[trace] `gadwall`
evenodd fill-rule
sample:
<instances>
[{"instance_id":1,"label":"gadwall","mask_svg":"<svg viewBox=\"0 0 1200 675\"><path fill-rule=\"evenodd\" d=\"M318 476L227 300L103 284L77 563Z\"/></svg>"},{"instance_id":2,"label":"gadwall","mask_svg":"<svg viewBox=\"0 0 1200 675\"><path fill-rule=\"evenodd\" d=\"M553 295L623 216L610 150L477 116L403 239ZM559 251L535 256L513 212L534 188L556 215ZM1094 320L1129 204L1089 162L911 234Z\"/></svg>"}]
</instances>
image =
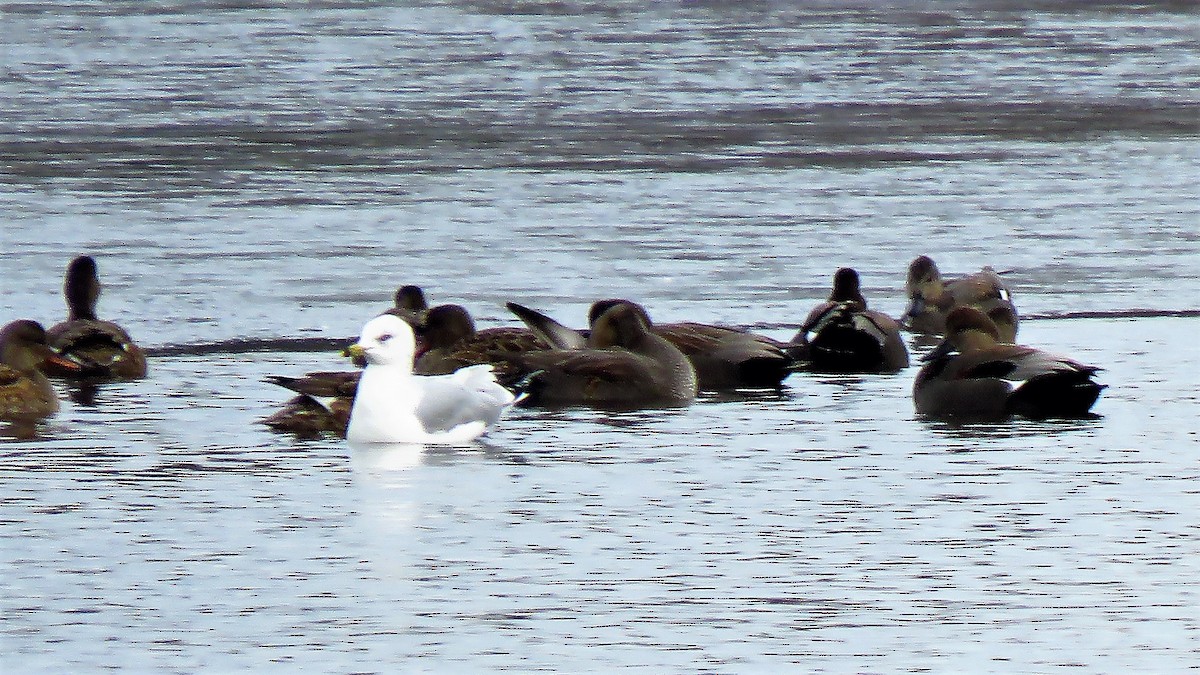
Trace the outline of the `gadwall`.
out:
<instances>
[{"instance_id":1,"label":"gadwall","mask_svg":"<svg viewBox=\"0 0 1200 675\"><path fill-rule=\"evenodd\" d=\"M795 357L807 364L808 369L819 372L866 373L895 372L909 366L909 356L897 322L885 314L868 309L866 300L861 294L859 274L851 267L837 270L829 299L812 310L793 340Z\"/></svg>"},{"instance_id":2,"label":"gadwall","mask_svg":"<svg viewBox=\"0 0 1200 675\"><path fill-rule=\"evenodd\" d=\"M29 320L16 320L0 329L0 420L19 422L35 422L54 414L59 408L59 402L53 387L43 371L48 364L56 366L64 372L73 372L81 370L79 364L62 358L48 346L46 332L42 324Z\"/></svg>"},{"instance_id":3,"label":"gadwall","mask_svg":"<svg viewBox=\"0 0 1200 675\"><path fill-rule=\"evenodd\" d=\"M1012 320L1011 325L1012 335L1001 335L1009 343L1015 340L1018 313L1012 300L1010 292L994 269L989 266L965 277L947 280L942 277L934 261L927 256L918 256L909 266L906 284L909 305L899 322L913 332L944 335L946 315L958 306L973 306L986 313L997 308L1006 308L1011 312Z\"/></svg>"},{"instance_id":4,"label":"gadwall","mask_svg":"<svg viewBox=\"0 0 1200 675\"><path fill-rule=\"evenodd\" d=\"M594 302L589 310L589 325L608 309L618 304L627 304L640 314L652 332L670 342L688 358L695 370L699 389L707 392L744 388L777 388L794 369L795 361L786 351L787 344L768 337L735 328L692 322L683 322L660 324L652 323L644 307L629 300L610 299ZM544 339L561 350L584 347L589 332L570 329L546 315L515 303L507 303L507 307Z\"/></svg>"},{"instance_id":5,"label":"gadwall","mask_svg":"<svg viewBox=\"0 0 1200 675\"><path fill-rule=\"evenodd\" d=\"M266 381L296 392L297 396L285 403L283 408L261 421L267 426L278 431L287 432L304 437L313 437L325 432L332 432L344 437L349 418L349 414L362 370L348 371L316 371L307 373L303 376L266 376Z\"/></svg>"},{"instance_id":6,"label":"gadwall","mask_svg":"<svg viewBox=\"0 0 1200 675\"><path fill-rule=\"evenodd\" d=\"M551 346L527 328L509 327L493 327L477 330L474 322L468 311L460 305L448 304L434 307L428 310L422 324L416 327L418 345L414 371L420 374L447 374L469 365L490 364L503 371L507 361L499 358L499 354L546 350Z\"/></svg>"},{"instance_id":7,"label":"gadwall","mask_svg":"<svg viewBox=\"0 0 1200 675\"><path fill-rule=\"evenodd\" d=\"M1105 387L1092 379L1099 368L1030 347L1003 343L994 323L986 314L972 307L960 307L951 311L946 319L947 337L939 347L925 357L926 364L917 375L912 391L916 412L929 415L994 418L1018 415L1032 418L1085 417Z\"/></svg>"},{"instance_id":8,"label":"gadwall","mask_svg":"<svg viewBox=\"0 0 1200 675\"><path fill-rule=\"evenodd\" d=\"M608 308L594 321L585 346L503 355L527 375L520 385L526 395L525 404L550 406L582 404L600 407L630 408L665 405L687 405L697 395L697 376L691 362L675 345L652 331L643 309L631 303L619 303Z\"/></svg>"},{"instance_id":9,"label":"gadwall","mask_svg":"<svg viewBox=\"0 0 1200 675\"><path fill-rule=\"evenodd\" d=\"M147 360L142 350L124 329L112 322L97 319L96 304L102 291L96 263L92 257L84 255L75 258L68 266L64 283L64 294L69 311L68 319L53 326L46 332L49 345L68 359L78 362L83 368L74 370L50 369L51 374L63 376L84 375L90 377L107 377L125 379L144 378L147 372Z\"/></svg>"},{"instance_id":10,"label":"gadwall","mask_svg":"<svg viewBox=\"0 0 1200 675\"><path fill-rule=\"evenodd\" d=\"M353 398L337 397L326 401L307 394L299 394L287 402L280 410L262 420L263 424L277 431L290 433L303 438L316 438L325 433L332 433L342 437L346 434Z\"/></svg>"}]
</instances>

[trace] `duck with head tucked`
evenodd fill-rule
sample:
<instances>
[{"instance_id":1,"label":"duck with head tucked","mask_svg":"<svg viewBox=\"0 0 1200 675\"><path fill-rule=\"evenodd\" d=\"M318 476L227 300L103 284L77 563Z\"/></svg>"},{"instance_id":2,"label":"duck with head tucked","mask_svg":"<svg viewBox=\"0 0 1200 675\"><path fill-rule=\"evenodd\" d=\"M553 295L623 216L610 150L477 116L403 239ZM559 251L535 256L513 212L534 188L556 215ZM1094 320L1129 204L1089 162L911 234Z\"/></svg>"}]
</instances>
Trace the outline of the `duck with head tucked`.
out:
<instances>
[{"instance_id":1,"label":"duck with head tucked","mask_svg":"<svg viewBox=\"0 0 1200 675\"><path fill-rule=\"evenodd\" d=\"M652 333L668 341L686 356L695 370L699 389L703 391L719 391L743 388L778 388L783 380L794 371L795 361L788 353L786 344L768 337L735 328L694 322L683 322L660 324L652 323L644 307L631 301L622 299L608 299L594 302L589 309L589 325L593 325L604 312L618 304L630 305L640 314ZM586 345L588 332L571 329L541 313L515 303L506 303L508 307L544 340L560 349L580 348Z\"/></svg>"},{"instance_id":2,"label":"duck with head tucked","mask_svg":"<svg viewBox=\"0 0 1200 675\"><path fill-rule=\"evenodd\" d=\"M346 434L353 398L339 397L324 399L308 394L300 393L288 401L276 412L261 420L263 424L278 432L289 433L303 439L314 439L325 433L331 433L344 438Z\"/></svg>"},{"instance_id":3,"label":"duck with head tucked","mask_svg":"<svg viewBox=\"0 0 1200 675\"><path fill-rule=\"evenodd\" d=\"M653 332L677 347L691 362L696 372L699 390L718 391L742 388L778 388L784 379L794 371L795 362L787 353L785 343L745 330L724 326L695 322L676 322L650 325L645 309L639 304L620 299L595 301L589 311L589 323L593 321L610 307L619 304L630 304L645 317Z\"/></svg>"},{"instance_id":4,"label":"duck with head tucked","mask_svg":"<svg viewBox=\"0 0 1200 675\"><path fill-rule=\"evenodd\" d=\"M277 431L291 433L304 438L318 437L325 431L344 437L354 397L362 370L349 371L314 371L301 376L266 376L266 381L296 392L296 396L284 404L281 409L262 420L263 424Z\"/></svg>"},{"instance_id":5,"label":"duck with head tucked","mask_svg":"<svg viewBox=\"0 0 1200 675\"><path fill-rule=\"evenodd\" d=\"M947 336L941 345L925 357L926 364L917 375L912 396L918 413L939 417L1000 418L1016 415L1037 419L1086 417L1105 386L1094 381L1093 377L1100 368L1083 364L1073 359L1025 346L1003 343L995 324L986 314L973 307L960 307L951 311L946 318Z\"/></svg>"},{"instance_id":6,"label":"duck with head tucked","mask_svg":"<svg viewBox=\"0 0 1200 675\"><path fill-rule=\"evenodd\" d=\"M30 423L46 418L58 411L59 403L56 393L43 371L47 364L56 366L64 372L76 372L81 369L78 363L64 359L48 346L46 332L41 324L30 320L16 320L0 329L0 420L13 422Z\"/></svg>"},{"instance_id":7,"label":"duck with head tucked","mask_svg":"<svg viewBox=\"0 0 1200 675\"><path fill-rule=\"evenodd\" d=\"M989 266L973 274L957 279L944 279L933 260L927 256L919 256L910 263L906 283L909 305L901 319L901 324L917 333L944 335L946 315L958 306L970 306L978 308L986 314L998 308L1007 309L1013 320L1002 328L1006 331L1000 336L1004 342L1014 342L1017 328L1017 312L1010 292L994 269Z\"/></svg>"},{"instance_id":8,"label":"duck with head tucked","mask_svg":"<svg viewBox=\"0 0 1200 675\"><path fill-rule=\"evenodd\" d=\"M637 304L621 302L610 306L595 319L584 345L502 356L525 374L520 386L525 393L525 404L555 406L583 404L599 407L628 408L687 405L697 396L697 377L691 361L672 343L655 333L645 311Z\"/></svg>"},{"instance_id":9,"label":"duck with head tucked","mask_svg":"<svg viewBox=\"0 0 1200 675\"><path fill-rule=\"evenodd\" d=\"M836 272L830 298L812 310L793 340L795 356L811 370L818 372L864 373L896 372L910 365L908 352L896 321L881 312L868 309L866 301L861 292L859 275L853 268L842 268Z\"/></svg>"},{"instance_id":10,"label":"duck with head tucked","mask_svg":"<svg viewBox=\"0 0 1200 675\"><path fill-rule=\"evenodd\" d=\"M83 255L75 258L68 266L64 283L64 294L69 311L68 319L53 326L47 332L48 343L58 352L68 359L76 362L83 367L70 372L57 367L50 371L53 375L130 379L146 377L147 361L144 353L125 330L115 323L98 319L96 313L96 304L102 291L96 263L91 256Z\"/></svg>"}]
</instances>

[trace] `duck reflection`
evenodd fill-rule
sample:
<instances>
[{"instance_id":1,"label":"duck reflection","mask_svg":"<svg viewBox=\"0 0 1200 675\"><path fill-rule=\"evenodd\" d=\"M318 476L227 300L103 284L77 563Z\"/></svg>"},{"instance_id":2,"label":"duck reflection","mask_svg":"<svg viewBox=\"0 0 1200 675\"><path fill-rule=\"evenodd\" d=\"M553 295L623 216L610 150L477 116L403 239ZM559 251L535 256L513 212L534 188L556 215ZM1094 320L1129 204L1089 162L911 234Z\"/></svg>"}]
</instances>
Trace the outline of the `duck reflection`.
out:
<instances>
[{"instance_id":1,"label":"duck reflection","mask_svg":"<svg viewBox=\"0 0 1200 675\"><path fill-rule=\"evenodd\" d=\"M1008 419L998 420L994 417L959 417L951 419L917 416L917 421L934 434L952 441L961 441L961 444L949 443L945 448L951 452L970 452L987 449L995 449L995 446L982 446L980 441L1029 438L1042 442L1048 435L1056 432L1073 433L1098 428L1097 421L1102 419L1102 415L1091 413L1084 417L1038 420Z\"/></svg>"},{"instance_id":2,"label":"duck reflection","mask_svg":"<svg viewBox=\"0 0 1200 675\"><path fill-rule=\"evenodd\" d=\"M67 387L67 395L70 400L78 405L86 407L97 407L97 399L101 386L100 382L85 380L70 382Z\"/></svg>"}]
</instances>

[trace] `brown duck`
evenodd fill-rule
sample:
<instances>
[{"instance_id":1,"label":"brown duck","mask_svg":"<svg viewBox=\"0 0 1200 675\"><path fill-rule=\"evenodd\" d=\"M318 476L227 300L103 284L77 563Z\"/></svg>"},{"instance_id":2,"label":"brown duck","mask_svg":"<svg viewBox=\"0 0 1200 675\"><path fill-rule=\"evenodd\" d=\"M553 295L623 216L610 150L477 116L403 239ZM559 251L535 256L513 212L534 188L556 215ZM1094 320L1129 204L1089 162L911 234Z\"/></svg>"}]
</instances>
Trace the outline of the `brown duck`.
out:
<instances>
[{"instance_id":1,"label":"brown duck","mask_svg":"<svg viewBox=\"0 0 1200 675\"><path fill-rule=\"evenodd\" d=\"M909 356L897 322L883 313L868 309L866 301L861 292L859 274L852 268L842 268L836 272L830 298L812 310L793 340L795 346L793 354L811 370L820 372L863 373L895 372L909 366Z\"/></svg>"},{"instance_id":2,"label":"brown duck","mask_svg":"<svg viewBox=\"0 0 1200 675\"><path fill-rule=\"evenodd\" d=\"M69 311L68 319L53 326L47 332L48 344L68 359L76 362L83 367L68 371L56 366L48 370L53 375L68 376L106 377L122 379L135 379L145 377L147 370L147 360L142 350L124 329L111 321L98 320L95 309L101 290L96 263L92 257L84 255L75 258L68 266L64 283L64 294Z\"/></svg>"},{"instance_id":3,"label":"brown duck","mask_svg":"<svg viewBox=\"0 0 1200 675\"><path fill-rule=\"evenodd\" d=\"M1073 359L1025 346L1003 343L994 323L986 314L972 307L960 307L951 311L946 318L947 337L942 344L925 358L927 362L916 377L913 394L916 411L926 415L995 418L1017 415L1033 418L1086 417L1105 386L1094 381L1093 377L1100 368L1083 364Z\"/></svg>"},{"instance_id":4,"label":"brown duck","mask_svg":"<svg viewBox=\"0 0 1200 675\"><path fill-rule=\"evenodd\" d=\"M47 344L46 332L41 324L28 320L20 320L9 323L0 331L0 420L16 422L35 422L56 413L59 408L58 398L50 382L42 370L48 364L56 366L65 372L79 371L80 366L57 355Z\"/></svg>"},{"instance_id":5,"label":"brown duck","mask_svg":"<svg viewBox=\"0 0 1200 675\"><path fill-rule=\"evenodd\" d=\"M315 438L327 432L343 437L346 435L353 398L340 397L331 399L327 404L313 396L306 394L298 394L275 413L261 421L274 430L294 434L303 438Z\"/></svg>"},{"instance_id":6,"label":"brown duck","mask_svg":"<svg viewBox=\"0 0 1200 675\"><path fill-rule=\"evenodd\" d=\"M550 346L529 329L513 327L494 327L477 330L474 321L466 309L459 305L447 304L429 309L422 324L416 328L417 352L413 373L424 375L448 374L471 365L490 364L496 367L498 377L504 380L507 374L504 369L510 362L500 357L504 355L547 350Z\"/></svg>"},{"instance_id":7,"label":"brown duck","mask_svg":"<svg viewBox=\"0 0 1200 675\"><path fill-rule=\"evenodd\" d=\"M394 306L384 311L384 313L393 315L408 321L413 327L421 325L424 321L429 308L425 294L419 286L413 285L400 286L394 295Z\"/></svg>"},{"instance_id":8,"label":"brown duck","mask_svg":"<svg viewBox=\"0 0 1200 675\"><path fill-rule=\"evenodd\" d=\"M795 361L786 351L787 345L771 338L735 328L692 322L657 324L651 322L645 308L629 300L610 299L594 302L589 311L589 324L593 326L598 317L617 304L629 305L640 314L652 332L670 342L688 358L695 370L699 389L707 392L744 388L776 388L794 369ZM560 349L580 348L586 345L588 332L571 329L541 313L515 303L507 303L507 307L544 339Z\"/></svg>"},{"instance_id":9,"label":"brown duck","mask_svg":"<svg viewBox=\"0 0 1200 675\"><path fill-rule=\"evenodd\" d=\"M608 308L595 319L585 345L577 348L563 348L502 356L527 375L521 385L526 397L521 404L554 406L580 404L601 407L626 408L685 405L691 402L697 394L697 376L691 362L675 345L654 332L642 309L632 303L618 303Z\"/></svg>"},{"instance_id":10,"label":"brown duck","mask_svg":"<svg viewBox=\"0 0 1200 675\"><path fill-rule=\"evenodd\" d=\"M978 308L986 314L997 308L1007 309L1011 313L1012 321L1003 327L1005 332L1000 335L1003 342L1015 341L1018 314L1009 291L995 270L986 266L980 271L962 278L947 280L942 277L934 261L927 256L919 256L910 263L906 283L906 290L909 300L909 306L901 318L901 323L914 332L920 333L944 335L946 315L958 306L970 306ZM1011 334L1006 333L1011 328Z\"/></svg>"},{"instance_id":11,"label":"brown duck","mask_svg":"<svg viewBox=\"0 0 1200 675\"><path fill-rule=\"evenodd\" d=\"M331 432L344 438L361 370L348 371L313 371L300 377L288 376L268 376L264 380L298 393L295 397L285 403L284 407L261 421L267 426L278 431L291 433L307 438L319 436L324 432Z\"/></svg>"}]
</instances>

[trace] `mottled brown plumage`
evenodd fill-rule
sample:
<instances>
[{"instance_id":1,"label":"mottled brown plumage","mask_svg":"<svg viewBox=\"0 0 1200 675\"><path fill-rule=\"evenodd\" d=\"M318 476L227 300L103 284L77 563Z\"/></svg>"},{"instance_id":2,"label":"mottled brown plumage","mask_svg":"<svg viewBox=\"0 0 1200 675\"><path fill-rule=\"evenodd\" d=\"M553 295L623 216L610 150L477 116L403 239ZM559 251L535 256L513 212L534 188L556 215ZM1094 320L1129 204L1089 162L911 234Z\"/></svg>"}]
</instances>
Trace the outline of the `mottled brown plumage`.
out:
<instances>
[{"instance_id":1,"label":"mottled brown plumage","mask_svg":"<svg viewBox=\"0 0 1200 675\"><path fill-rule=\"evenodd\" d=\"M313 371L300 377L282 376L267 376L267 381L293 391L299 394L284 404L283 408L261 421L276 431L292 433L302 437L314 437L328 431L344 437L361 370L350 371Z\"/></svg>"},{"instance_id":2,"label":"mottled brown plumage","mask_svg":"<svg viewBox=\"0 0 1200 675\"><path fill-rule=\"evenodd\" d=\"M343 397L352 398L356 389L358 381L361 375L361 371L316 371L307 373L301 377L279 376L269 376L264 379L269 382L273 383L298 393L311 396L327 398L332 397Z\"/></svg>"},{"instance_id":3,"label":"mottled brown plumage","mask_svg":"<svg viewBox=\"0 0 1200 675\"><path fill-rule=\"evenodd\" d=\"M528 329L511 327L496 327L477 330L469 313L460 305L439 305L429 310L422 325L417 329L418 351L413 373L425 375L448 374L469 365L490 364L496 367L498 376L502 381L510 374L505 370L509 362L499 357L505 354L517 354L548 349L549 345Z\"/></svg>"},{"instance_id":4,"label":"mottled brown plumage","mask_svg":"<svg viewBox=\"0 0 1200 675\"><path fill-rule=\"evenodd\" d=\"M985 267L980 271L962 278L946 280L941 275L934 261L927 256L921 256L911 261L906 282L906 290L910 303L900 322L914 332L932 334L945 334L945 321L948 313L958 306L973 306L986 314L997 308L1005 308L1011 312L1012 322L1004 325L1005 333L1000 336L1003 342L1014 342L1017 328L1017 312L1009 291L997 273L990 267ZM1011 326L1011 335L1006 333Z\"/></svg>"},{"instance_id":5,"label":"mottled brown plumage","mask_svg":"<svg viewBox=\"0 0 1200 675\"><path fill-rule=\"evenodd\" d=\"M308 394L299 394L284 405L279 411L262 420L262 423L277 431L294 434L303 438L314 438L326 433L331 433L341 437L345 437L352 405L352 398L333 398L327 406Z\"/></svg>"},{"instance_id":6,"label":"mottled brown plumage","mask_svg":"<svg viewBox=\"0 0 1200 675\"><path fill-rule=\"evenodd\" d=\"M78 365L63 360L47 346L45 329L38 323L28 320L19 320L10 323L0 330L0 420L19 422L33 422L54 414L59 408L58 398L50 382L42 371L48 362L56 364L65 369L78 369Z\"/></svg>"},{"instance_id":7,"label":"mottled brown plumage","mask_svg":"<svg viewBox=\"0 0 1200 675\"><path fill-rule=\"evenodd\" d=\"M79 376L108 378L135 379L144 377L148 369L145 354L125 330L113 322L98 320L95 307L101 292L96 263L90 256L79 256L69 264L64 281L64 293L69 311L68 319L53 326L47 332L48 343L67 359L77 362L83 368L72 370L53 367L48 371L53 375L67 377Z\"/></svg>"}]
</instances>

